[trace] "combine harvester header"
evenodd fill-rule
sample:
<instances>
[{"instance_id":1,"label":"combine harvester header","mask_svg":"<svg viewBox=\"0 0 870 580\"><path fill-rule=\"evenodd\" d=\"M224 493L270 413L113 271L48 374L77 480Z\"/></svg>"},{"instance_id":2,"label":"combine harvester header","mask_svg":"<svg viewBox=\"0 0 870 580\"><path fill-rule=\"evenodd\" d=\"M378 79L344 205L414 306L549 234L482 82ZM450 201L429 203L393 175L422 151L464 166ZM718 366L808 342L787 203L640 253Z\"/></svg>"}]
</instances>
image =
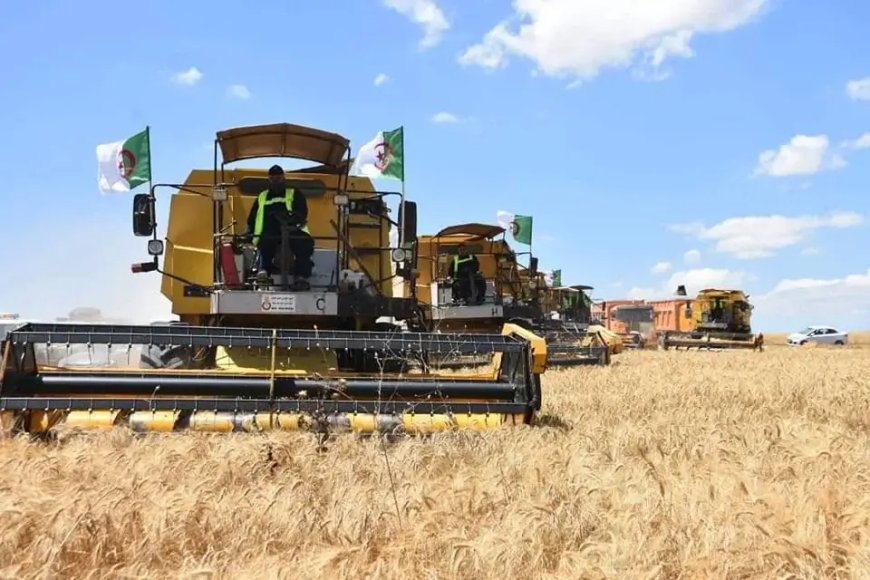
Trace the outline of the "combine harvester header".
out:
<instances>
[{"instance_id":1,"label":"combine harvester header","mask_svg":"<svg viewBox=\"0 0 870 580\"><path fill-rule=\"evenodd\" d=\"M103 429L124 424L137 431L201 430L222 432L291 429L330 431L429 433L460 428L482 429L533 422L541 405L541 375L547 367L545 341L522 327L505 323L484 333L429 333L421 322L416 298L393 295L394 277L415 280L417 207L401 193L377 191L368 177L351 176L350 142L338 134L287 123L230 129L216 133L213 169L193 169L183 184L152 184L148 192L133 195L133 234L147 238L151 261L133 265L133 272L158 272L162 277L161 289L178 321L141 326L106 324L23 324L11 330L3 341L0 374L0 423L5 431L49 432L62 425ZM245 224L255 200L271 187L265 169L227 167L235 162L271 157L294 158L316 163L311 167L286 172L287 195L305 196L308 221L282 222L271 276L258 275L257 246ZM307 290L290 283L299 242L313 239L312 270ZM99 367L70 363L63 353L81 347L121 352ZM436 361L473 354L485 355L490 364L484 369L457 371L441 369ZM158 190L172 190L165 241L157 238L155 212ZM387 158L402 156L402 141L379 144ZM386 197L398 198L399 219L392 219ZM390 247L389 228L398 228L400 244ZM411 329L409 333L384 319L394 320Z\"/></svg>"}]
</instances>

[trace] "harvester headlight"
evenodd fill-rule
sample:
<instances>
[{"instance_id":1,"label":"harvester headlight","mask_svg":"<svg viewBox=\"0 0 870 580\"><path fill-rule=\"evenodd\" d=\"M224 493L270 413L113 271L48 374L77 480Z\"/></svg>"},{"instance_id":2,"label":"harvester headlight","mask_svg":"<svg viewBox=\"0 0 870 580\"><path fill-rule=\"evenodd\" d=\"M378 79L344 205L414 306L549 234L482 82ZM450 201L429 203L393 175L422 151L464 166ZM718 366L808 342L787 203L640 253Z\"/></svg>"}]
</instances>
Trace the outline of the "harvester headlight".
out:
<instances>
[{"instance_id":1,"label":"harvester headlight","mask_svg":"<svg viewBox=\"0 0 870 580\"><path fill-rule=\"evenodd\" d=\"M333 199L335 206L347 206L349 203L349 196L346 194L336 194Z\"/></svg>"},{"instance_id":2,"label":"harvester headlight","mask_svg":"<svg viewBox=\"0 0 870 580\"><path fill-rule=\"evenodd\" d=\"M154 256L158 256L163 254L164 248L164 244L162 240L153 239L149 241L147 247L149 255Z\"/></svg>"},{"instance_id":3,"label":"harvester headlight","mask_svg":"<svg viewBox=\"0 0 870 580\"><path fill-rule=\"evenodd\" d=\"M391 257L394 262L404 262L407 256L405 250L402 248L394 248L391 253Z\"/></svg>"}]
</instances>

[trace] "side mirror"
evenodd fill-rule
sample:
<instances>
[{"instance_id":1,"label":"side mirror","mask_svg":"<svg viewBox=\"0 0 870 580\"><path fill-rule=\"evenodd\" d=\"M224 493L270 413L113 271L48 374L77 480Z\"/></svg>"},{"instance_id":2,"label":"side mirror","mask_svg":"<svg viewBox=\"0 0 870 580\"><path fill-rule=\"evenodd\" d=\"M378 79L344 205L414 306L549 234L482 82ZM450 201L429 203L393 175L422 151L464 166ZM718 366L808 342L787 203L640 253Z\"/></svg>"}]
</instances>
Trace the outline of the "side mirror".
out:
<instances>
[{"instance_id":1,"label":"side mirror","mask_svg":"<svg viewBox=\"0 0 870 580\"><path fill-rule=\"evenodd\" d=\"M411 243L415 243L417 239L417 206L416 202L404 201L399 209L399 222L400 226L404 222L404 239L406 244Z\"/></svg>"},{"instance_id":2,"label":"side mirror","mask_svg":"<svg viewBox=\"0 0 870 580\"><path fill-rule=\"evenodd\" d=\"M155 225L155 221L153 199L149 194L141 193L134 195L133 201L133 229L134 235L144 237L150 236L154 233Z\"/></svg>"}]
</instances>

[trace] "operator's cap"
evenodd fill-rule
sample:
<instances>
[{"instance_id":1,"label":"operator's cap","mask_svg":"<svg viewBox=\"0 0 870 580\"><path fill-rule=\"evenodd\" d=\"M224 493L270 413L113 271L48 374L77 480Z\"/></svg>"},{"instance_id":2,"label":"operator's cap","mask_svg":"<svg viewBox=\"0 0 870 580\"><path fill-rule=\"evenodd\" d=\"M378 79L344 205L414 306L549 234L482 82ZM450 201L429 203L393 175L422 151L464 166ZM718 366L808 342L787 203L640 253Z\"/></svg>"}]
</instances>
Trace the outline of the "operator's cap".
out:
<instances>
[{"instance_id":1,"label":"operator's cap","mask_svg":"<svg viewBox=\"0 0 870 580\"><path fill-rule=\"evenodd\" d=\"M268 170L268 175L272 176L273 175L280 175L284 173L284 172L283 168L279 165L275 164Z\"/></svg>"}]
</instances>

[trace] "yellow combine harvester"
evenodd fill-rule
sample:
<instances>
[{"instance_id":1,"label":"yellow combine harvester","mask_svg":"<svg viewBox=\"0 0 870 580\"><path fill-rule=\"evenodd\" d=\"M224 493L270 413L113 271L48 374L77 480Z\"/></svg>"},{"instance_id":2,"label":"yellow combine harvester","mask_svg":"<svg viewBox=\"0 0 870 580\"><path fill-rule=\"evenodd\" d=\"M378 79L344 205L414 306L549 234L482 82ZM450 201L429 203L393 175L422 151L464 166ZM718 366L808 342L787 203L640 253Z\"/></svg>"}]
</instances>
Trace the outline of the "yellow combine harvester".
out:
<instances>
[{"instance_id":1,"label":"yellow combine harvester","mask_svg":"<svg viewBox=\"0 0 870 580\"><path fill-rule=\"evenodd\" d=\"M686 302L686 317L689 321L690 328L683 330L665 330L659 332L659 342L664 350L671 347L733 349L741 348L757 350L763 350L764 335L753 333L751 327L751 313L754 307L749 303L747 295L742 290L726 289L704 289L699 292L695 299ZM679 286L676 295L686 296L685 286Z\"/></svg>"},{"instance_id":2,"label":"yellow combine harvester","mask_svg":"<svg viewBox=\"0 0 870 580\"><path fill-rule=\"evenodd\" d=\"M547 320L542 299L544 287L542 274L536 272L533 278L518 263L516 254L504 238L505 229L497 225L467 223L447 227L433 235L422 235L417 238L417 260L418 279L405 283L405 296L415 292L427 330L433 331L492 332L507 323L522 327L547 341L547 365L587 364L604 363L608 359L606 349L597 336L591 336L579 329L569 334L563 322ZM463 261L477 260L478 270L475 275L459 274ZM456 365L476 364L477 356L456 358ZM537 258L532 258L532 270L536 269Z\"/></svg>"},{"instance_id":3,"label":"yellow combine harvester","mask_svg":"<svg viewBox=\"0 0 870 580\"><path fill-rule=\"evenodd\" d=\"M277 124L236 128L217 133L213 169L193 170L183 184L158 184L133 199L134 234L148 238L150 261L133 265L133 271L162 273L162 290L179 321L136 326L77 324L26 324L9 332L3 344L0 374L0 418L5 429L44 433L62 424L85 428L108 428L124 424L137 431L250 431L296 429L424 433L461 428L481 429L532 422L541 404L540 376L546 368L546 344L523 328L507 324L483 333L429 333L420 330L416 300L392 295L394 275L413 280L416 206L402 195L376 191L368 178L350 176L350 142L340 135L299 125ZM286 172L287 186L307 199L309 232L315 243L310 289L297 290L290 285L292 226L282 226L276 273L269 281L255 275L255 249L243 225L258 194L269 187L264 169L228 167L236 162L269 157L297 158L317 165ZM476 372L447 372L430 363L430 359L472 353L487 354L491 366ZM165 243L157 238L155 223L155 190L172 190ZM65 356L71 349L85 350L88 360L99 349L100 368L76 365L83 359ZM391 219L386 196L399 197L399 220ZM389 247L390 227L400 230L400 246ZM384 318L406 322L412 332L381 322ZM158 257L165 253L164 268L159 268Z\"/></svg>"},{"instance_id":4,"label":"yellow combine harvester","mask_svg":"<svg viewBox=\"0 0 870 580\"><path fill-rule=\"evenodd\" d=\"M509 320L521 325L546 339L548 347L548 364L554 366L609 365L614 351L604 334L590 326L591 314L590 306L591 302L585 292L592 288L584 285L554 286L548 282L544 273L537 271L537 258L532 258L530 269L521 269L520 274L525 300L533 306L524 313L518 312Z\"/></svg>"}]
</instances>

